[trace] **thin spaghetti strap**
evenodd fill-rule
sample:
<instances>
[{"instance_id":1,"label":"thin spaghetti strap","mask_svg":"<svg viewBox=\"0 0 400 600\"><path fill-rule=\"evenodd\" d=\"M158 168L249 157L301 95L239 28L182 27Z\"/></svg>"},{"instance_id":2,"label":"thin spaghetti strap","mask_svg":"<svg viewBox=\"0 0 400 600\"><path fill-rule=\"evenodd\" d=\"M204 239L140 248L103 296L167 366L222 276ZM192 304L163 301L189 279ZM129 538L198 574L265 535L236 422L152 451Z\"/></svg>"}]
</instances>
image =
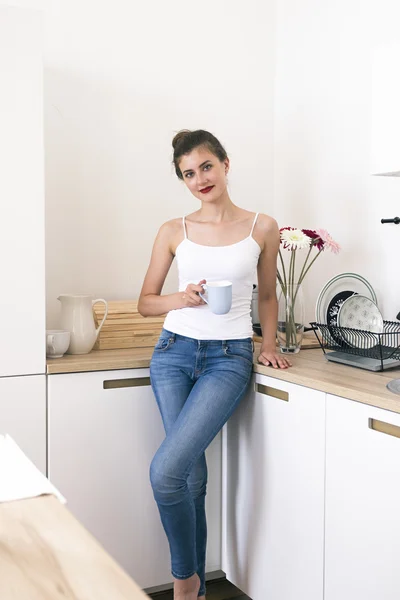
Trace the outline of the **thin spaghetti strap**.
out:
<instances>
[{"instance_id":1,"label":"thin spaghetti strap","mask_svg":"<svg viewBox=\"0 0 400 600\"><path fill-rule=\"evenodd\" d=\"M252 237L253 231L258 217L259 213L257 212L254 219L251 231L249 237Z\"/></svg>"},{"instance_id":2,"label":"thin spaghetti strap","mask_svg":"<svg viewBox=\"0 0 400 600\"><path fill-rule=\"evenodd\" d=\"M187 239L187 234L185 220L185 216L183 216L182 219L183 228L184 232L184 239Z\"/></svg>"}]
</instances>

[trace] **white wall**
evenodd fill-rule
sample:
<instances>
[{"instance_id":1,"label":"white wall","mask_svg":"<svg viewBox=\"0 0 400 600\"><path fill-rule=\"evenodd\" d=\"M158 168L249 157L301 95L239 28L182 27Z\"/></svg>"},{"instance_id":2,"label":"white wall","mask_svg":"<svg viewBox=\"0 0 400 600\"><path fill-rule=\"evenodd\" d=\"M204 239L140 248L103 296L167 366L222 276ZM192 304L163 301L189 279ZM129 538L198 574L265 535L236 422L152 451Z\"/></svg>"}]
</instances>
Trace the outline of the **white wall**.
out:
<instances>
[{"instance_id":1,"label":"white wall","mask_svg":"<svg viewBox=\"0 0 400 600\"><path fill-rule=\"evenodd\" d=\"M314 319L314 306L318 291L329 278L338 273L352 271L365 276L375 289L385 318L394 319L400 308L399 258L400 242L400 226L380 224L380 218L400 216L400 179L373 177L371 159L375 150L371 136L371 129L379 113L376 106L372 112L372 98L377 79L373 75L374 58L384 44L399 41L400 4L394 0L385 0L377 4L371 1L349 0L324 1L318 0L278 0L276 40L275 143L274 213L280 224L311 228L320 227L327 229L343 248L339 256L327 254L319 257L306 279L307 313L309 319ZM398 68L392 74L398 80Z\"/></svg>"},{"instance_id":2,"label":"white wall","mask_svg":"<svg viewBox=\"0 0 400 600\"><path fill-rule=\"evenodd\" d=\"M246 208L272 213L272 153L274 45L274 0L249 0L245 5L237 0L205 0L198 4L180 0L144 2L125 0L106 2L91 0L48 0L45 4L45 98L47 275L47 327L58 326L59 308L56 298L61 293L86 293L111 299L137 298L147 266L154 237L162 221L196 210L197 204L174 175L171 165L171 138L180 128L206 128L216 134L225 145L232 162L230 185L232 200ZM174 291L175 279L172 275L166 286L167 291Z\"/></svg>"},{"instance_id":3,"label":"white wall","mask_svg":"<svg viewBox=\"0 0 400 600\"><path fill-rule=\"evenodd\" d=\"M246 3L207 0L200 5L177 0L143 3L121 0L113 2L45 0L45 112L47 232L47 300L48 326L57 326L59 306L55 298L61 293L86 293L111 299L137 297L146 268L151 246L158 227L164 220L195 210L197 203L177 180L170 164L172 135L181 128L208 128L220 137L232 159L230 194L239 205L274 214L281 226L325 227L344 248L339 256L323 254L306 278L307 318L313 320L316 295L327 280L338 272L353 271L365 276L375 288L385 318L394 318L400 308L400 286L396 277L400 240L400 226L381 225L380 218L399 215L400 180L374 177L371 156L376 148L371 135L379 108L372 107L377 85L372 66L383 45L400 42L397 26L400 8L394 0L385 0L377 6L370 1L275 0L266 1L252 0ZM174 273L167 282L166 291L173 291L176 282Z\"/></svg>"}]
</instances>

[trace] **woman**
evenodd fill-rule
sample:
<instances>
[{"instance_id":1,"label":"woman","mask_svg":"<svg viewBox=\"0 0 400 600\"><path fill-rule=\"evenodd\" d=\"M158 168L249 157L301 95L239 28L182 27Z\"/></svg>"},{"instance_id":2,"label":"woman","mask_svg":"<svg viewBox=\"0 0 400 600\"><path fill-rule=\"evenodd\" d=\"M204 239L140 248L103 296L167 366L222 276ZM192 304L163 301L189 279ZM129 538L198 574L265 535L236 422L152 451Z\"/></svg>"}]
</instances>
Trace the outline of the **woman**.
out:
<instances>
[{"instance_id":1,"label":"woman","mask_svg":"<svg viewBox=\"0 0 400 600\"><path fill-rule=\"evenodd\" d=\"M139 299L139 311L144 316L155 316L167 313L163 330L154 351L150 367L151 383L165 427L166 437L152 461L150 474L154 495L170 546L175 600L205 600L206 519L205 508L207 470L204 452L244 396L251 378L253 360L252 327L250 312L253 283L258 273L260 320L263 332L263 340L258 362L277 368L287 368L291 363L276 351L277 306L276 289L277 255L280 241L278 227L273 218L263 214L254 214L233 204L227 190L227 176L230 163L224 148L212 134L204 130L190 131L178 132L173 141L175 172L201 204L200 209L186 217L171 220L161 226L155 241L150 263ZM206 281L228 280L232 282L232 306L227 314L215 315L200 296ZM165 278L176 255L179 275L179 292L161 296Z\"/></svg>"}]
</instances>

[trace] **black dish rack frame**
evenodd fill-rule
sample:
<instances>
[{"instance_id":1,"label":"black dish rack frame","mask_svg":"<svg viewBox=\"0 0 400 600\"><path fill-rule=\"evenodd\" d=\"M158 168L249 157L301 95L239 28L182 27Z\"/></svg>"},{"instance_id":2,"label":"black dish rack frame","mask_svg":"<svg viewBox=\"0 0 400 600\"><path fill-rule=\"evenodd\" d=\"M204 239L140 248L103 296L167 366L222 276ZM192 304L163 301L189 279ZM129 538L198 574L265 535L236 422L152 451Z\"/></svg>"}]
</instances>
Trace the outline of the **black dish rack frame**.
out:
<instances>
[{"instance_id":1,"label":"black dish rack frame","mask_svg":"<svg viewBox=\"0 0 400 600\"><path fill-rule=\"evenodd\" d=\"M344 353L376 359L380 361L380 370L384 370L385 361L390 359L395 360L400 360L400 324L392 321L384 321L384 331L381 333L375 333L363 330L318 323L313 321L310 324L325 355L329 351L344 352Z\"/></svg>"}]
</instances>

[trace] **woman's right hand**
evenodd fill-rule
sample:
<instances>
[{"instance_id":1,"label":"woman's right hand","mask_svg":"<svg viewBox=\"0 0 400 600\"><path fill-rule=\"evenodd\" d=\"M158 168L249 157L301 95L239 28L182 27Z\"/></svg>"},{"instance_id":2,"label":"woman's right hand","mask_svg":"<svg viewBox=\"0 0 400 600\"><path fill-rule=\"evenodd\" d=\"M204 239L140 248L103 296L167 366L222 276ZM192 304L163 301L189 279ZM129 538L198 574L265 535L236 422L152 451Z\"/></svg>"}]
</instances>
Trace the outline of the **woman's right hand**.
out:
<instances>
[{"instance_id":1,"label":"woman's right hand","mask_svg":"<svg viewBox=\"0 0 400 600\"><path fill-rule=\"evenodd\" d=\"M198 284L189 284L184 292L179 292L181 308L191 307L195 307L200 306L205 304L204 300L198 294L204 292L202 285L206 283L206 279L202 279Z\"/></svg>"}]
</instances>

